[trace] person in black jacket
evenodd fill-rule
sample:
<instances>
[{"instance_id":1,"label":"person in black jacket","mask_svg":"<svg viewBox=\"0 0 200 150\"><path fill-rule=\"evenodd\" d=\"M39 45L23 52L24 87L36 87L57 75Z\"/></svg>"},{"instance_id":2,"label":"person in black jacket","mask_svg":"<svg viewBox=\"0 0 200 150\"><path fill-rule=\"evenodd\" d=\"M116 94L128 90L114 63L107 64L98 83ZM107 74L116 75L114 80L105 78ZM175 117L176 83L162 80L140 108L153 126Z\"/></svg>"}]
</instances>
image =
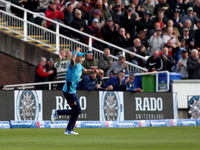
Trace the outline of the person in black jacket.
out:
<instances>
[{"instance_id":1,"label":"person in black jacket","mask_svg":"<svg viewBox=\"0 0 200 150\"><path fill-rule=\"evenodd\" d=\"M161 71L163 68L163 63L161 58L160 58L158 50L154 50L152 56L150 56L147 60L146 65L146 69L147 67L148 71Z\"/></svg>"},{"instance_id":2,"label":"person in black jacket","mask_svg":"<svg viewBox=\"0 0 200 150\"><path fill-rule=\"evenodd\" d=\"M190 56L188 57L187 66L188 71L189 79L200 79L200 59L198 57L198 51L195 49L193 49Z\"/></svg>"},{"instance_id":3,"label":"person in black jacket","mask_svg":"<svg viewBox=\"0 0 200 150\"><path fill-rule=\"evenodd\" d=\"M86 30L86 26L87 27L84 19L82 19L82 12L80 10L76 9L74 15L74 19L71 23L71 27L72 27L83 32L87 31ZM76 32L73 32L72 35L73 37L78 38L81 42L85 42L85 36Z\"/></svg>"}]
</instances>

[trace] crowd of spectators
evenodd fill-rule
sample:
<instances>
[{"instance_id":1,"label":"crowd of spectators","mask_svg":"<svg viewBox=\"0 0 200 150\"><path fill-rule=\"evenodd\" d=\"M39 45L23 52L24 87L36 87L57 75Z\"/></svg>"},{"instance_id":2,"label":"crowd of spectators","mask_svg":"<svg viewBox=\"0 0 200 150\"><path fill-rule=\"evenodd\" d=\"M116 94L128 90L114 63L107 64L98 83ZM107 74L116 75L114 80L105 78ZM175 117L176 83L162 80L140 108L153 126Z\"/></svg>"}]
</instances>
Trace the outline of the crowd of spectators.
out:
<instances>
[{"instance_id":1,"label":"crowd of spectators","mask_svg":"<svg viewBox=\"0 0 200 150\"><path fill-rule=\"evenodd\" d=\"M14 3L20 5L24 4L24 7L33 11L43 11L47 17L72 27L106 41L119 46L139 55L148 57L147 62L133 55L127 53L123 56L121 56L121 50L114 48L110 45L102 44L95 40L91 41L93 46L105 52L102 56L100 56L98 61L94 58L92 52L88 52L82 66L89 69L93 66L98 66L98 68L103 70L106 76L117 74L116 78L120 80L119 75L120 71L125 70L125 73L129 73L129 71L125 60L137 65L147 68L148 71L161 71L165 70L171 72L178 72L182 74L183 78L196 79L200 79L200 0L129 0L85 0L81 1L73 0L49 0L45 1L31 0L10 0ZM63 29L63 34L79 40L87 44L89 40L80 34ZM113 62L109 57L110 53L116 56L118 55L119 59L117 62ZM46 23L46 27L55 30L55 25L48 21ZM91 77L95 75L91 75L83 74L83 81ZM57 80L59 72L57 68ZM57 62L61 63L61 59ZM108 87L106 83L105 88ZM114 85L111 86L115 89ZM128 79L126 83L129 83ZM31 3L35 5L30 5Z\"/></svg>"}]
</instances>

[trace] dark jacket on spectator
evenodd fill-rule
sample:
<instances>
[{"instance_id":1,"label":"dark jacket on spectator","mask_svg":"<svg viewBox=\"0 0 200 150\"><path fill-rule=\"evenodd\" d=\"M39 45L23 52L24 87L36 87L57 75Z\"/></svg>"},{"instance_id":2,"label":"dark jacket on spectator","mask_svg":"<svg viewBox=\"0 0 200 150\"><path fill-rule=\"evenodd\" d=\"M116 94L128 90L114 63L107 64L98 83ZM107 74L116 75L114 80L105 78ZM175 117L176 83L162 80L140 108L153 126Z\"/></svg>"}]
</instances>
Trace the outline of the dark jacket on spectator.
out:
<instances>
[{"instance_id":1,"label":"dark jacket on spectator","mask_svg":"<svg viewBox=\"0 0 200 150\"><path fill-rule=\"evenodd\" d=\"M166 55L166 56L168 60L164 60L162 57L162 55L163 55L165 54L161 54L160 58L161 56L163 63L163 70L166 71L172 72L172 68L175 64L174 60L173 60L172 56L168 55Z\"/></svg>"},{"instance_id":2,"label":"dark jacket on spectator","mask_svg":"<svg viewBox=\"0 0 200 150\"><path fill-rule=\"evenodd\" d=\"M112 62L112 58L111 57L107 58L103 55L102 54L99 58L98 64L98 68L104 70L105 75L106 74L108 70L109 70L111 66L110 65Z\"/></svg>"},{"instance_id":3,"label":"dark jacket on spectator","mask_svg":"<svg viewBox=\"0 0 200 150\"><path fill-rule=\"evenodd\" d=\"M153 56L150 56L147 60L146 65L146 69L147 67L148 71L154 71L151 69L155 67L157 71L161 71L163 68L163 63L161 57L160 59L160 55L157 59L153 59Z\"/></svg>"},{"instance_id":4,"label":"dark jacket on spectator","mask_svg":"<svg viewBox=\"0 0 200 150\"><path fill-rule=\"evenodd\" d=\"M113 91L122 91L126 89L126 84L125 86L124 82L120 82L118 78L118 76L116 76L111 78L107 81L106 86L107 87L110 85L114 86L113 87Z\"/></svg>"},{"instance_id":5,"label":"dark jacket on spectator","mask_svg":"<svg viewBox=\"0 0 200 150\"><path fill-rule=\"evenodd\" d=\"M189 78L190 79L200 79L200 64L198 63L198 59L194 59L191 55L188 57L187 66Z\"/></svg>"},{"instance_id":6,"label":"dark jacket on spectator","mask_svg":"<svg viewBox=\"0 0 200 150\"><path fill-rule=\"evenodd\" d=\"M89 76L91 75L88 75L84 77L78 84L77 89L88 90L96 90L96 84L98 84L98 80L96 77L94 80Z\"/></svg>"}]
</instances>

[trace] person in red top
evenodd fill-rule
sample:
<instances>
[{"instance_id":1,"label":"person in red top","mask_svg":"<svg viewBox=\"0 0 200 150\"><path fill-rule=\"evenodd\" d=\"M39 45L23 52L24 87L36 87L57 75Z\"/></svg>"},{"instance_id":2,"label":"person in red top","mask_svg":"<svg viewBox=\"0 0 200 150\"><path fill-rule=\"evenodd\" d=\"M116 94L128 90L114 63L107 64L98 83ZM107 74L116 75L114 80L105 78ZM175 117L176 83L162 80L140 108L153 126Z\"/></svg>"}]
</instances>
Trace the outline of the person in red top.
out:
<instances>
[{"instance_id":1,"label":"person in red top","mask_svg":"<svg viewBox=\"0 0 200 150\"><path fill-rule=\"evenodd\" d=\"M46 63L46 59L45 57L41 57L39 60L39 64L37 66L35 70L35 77L34 82L43 82L47 81L47 77L55 72L52 70L50 70L47 72L45 67L44 67ZM42 90L47 89L47 85L35 85L35 89L38 90Z\"/></svg>"},{"instance_id":2,"label":"person in red top","mask_svg":"<svg viewBox=\"0 0 200 150\"><path fill-rule=\"evenodd\" d=\"M59 11L58 9L57 11L56 6L56 5L54 1L52 0L49 2L49 5L47 11L45 13L46 17L54 20L59 21L64 19L64 15L63 11L65 8L65 6L62 6ZM54 28L57 26L53 25L53 22L52 25L50 21L46 21L46 27L50 29L55 30Z\"/></svg>"}]
</instances>

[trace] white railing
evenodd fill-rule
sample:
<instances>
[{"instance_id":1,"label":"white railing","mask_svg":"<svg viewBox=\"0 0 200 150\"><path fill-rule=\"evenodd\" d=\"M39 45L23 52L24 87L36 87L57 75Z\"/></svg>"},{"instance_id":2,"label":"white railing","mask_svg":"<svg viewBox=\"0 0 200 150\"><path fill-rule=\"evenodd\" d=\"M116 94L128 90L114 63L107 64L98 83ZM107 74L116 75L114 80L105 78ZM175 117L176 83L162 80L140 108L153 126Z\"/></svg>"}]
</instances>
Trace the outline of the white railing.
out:
<instances>
[{"instance_id":1,"label":"white railing","mask_svg":"<svg viewBox=\"0 0 200 150\"><path fill-rule=\"evenodd\" d=\"M168 71L159 71L161 72L156 72L142 73L138 73L134 75L136 76L140 76L155 75L156 81L155 85L156 87L156 92L168 92L170 88L170 82L169 84L170 76ZM55 85L59 83L65 83L64 79L63 81L59 81L43 82L34 83L18 84L10 85L6 85L7 90L12 90L16 88L21 90L34 89L34 86L37 85L48 85L49 90L52 90L52 85ZM162 73L166 73L166 79L164 84L166 85L161 85L161 86L165 87L163 89L159 89L160 85L159 81L159 74L164 74ZM108 79L108 77L104 77L103 79ZM125 75L126 78L129 75ZM154 84L153 82L152 84Z\"/></svg>"},{"instance_id":2,"label":"white railing","mask_svg":"<svg viewBox=\"0 0 200 150\"><path fill-rule=\"evenodd\" d=\"M24 17L23 19L19 17L15 16L13 16L13 14L0 10L0 27L1 27L9 31L11 31L18 35L19 37L23 37L23 40L37 43L37 45L43 45L51 49L56 51L54 52L58 55L59 49L63 48L64 49L74 50L77 46L81 47L82 51L85 52L89 49L94 51L94 55L97 60L99 56L102 52L103 54L102 50L97 49L93 47L91 43L93 39L100 42L101 44L105 44L117 49L122 50L124 54L125 53L128 53L133 55L145 61L147 59L146 58L142 56L129 51L125 49L115 45L107 42L95 37L70 27L45 17L45 16L40 13L35 13L6 1L4 0L0 0L2 2L6 4L7 5L12 6L24 11ZM44 27L31 22L27 20L27 13L31 13L35 18L36 16L42 18L43 20L47 20L56 24L56 30L55 32L48 29ZM89 44L82 43L76 40L66 36L60 34L60 27L67 29L85 36L89 38ZM134 72L136 67L137 68L138 68L140 72L143 72L148 70L144 68L133 64L128 62L129 66L129 70L133 71ZM117 61L117 57L111 55L112 59Z\"/></svg>"}]
</instances>

